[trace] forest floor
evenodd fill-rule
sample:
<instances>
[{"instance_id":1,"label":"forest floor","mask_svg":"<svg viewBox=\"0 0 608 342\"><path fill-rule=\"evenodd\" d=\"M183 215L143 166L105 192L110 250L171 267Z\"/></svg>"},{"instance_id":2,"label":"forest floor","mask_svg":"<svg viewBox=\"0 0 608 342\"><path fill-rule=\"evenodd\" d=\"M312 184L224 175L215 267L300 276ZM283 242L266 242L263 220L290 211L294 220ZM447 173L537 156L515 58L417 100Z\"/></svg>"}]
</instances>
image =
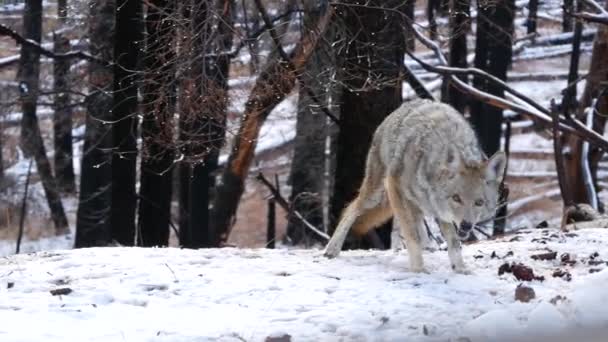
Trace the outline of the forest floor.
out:
<instances>
[{"instance_id":1,"label":"forest floor","mask_svg":"<svg viewBox=\"0 0 608 342\"><path fill-rule=\"evenodd\" d=\"M465 262L473 274L467 276L451 272L446 251L424 252L428 275L408 272L408 256L404 251L346 251L333 261L323 257L320 250L260 249L238 249L234 248L193 250L180 249L104 248L50 251L9 256L0 259L0 341L320 341L520 341L601 341L593 338L608 332L608 229L587 229L564 233L554 229L522 230L495 240L482 241L464 247Z\"/></svg>"}]
</instances>

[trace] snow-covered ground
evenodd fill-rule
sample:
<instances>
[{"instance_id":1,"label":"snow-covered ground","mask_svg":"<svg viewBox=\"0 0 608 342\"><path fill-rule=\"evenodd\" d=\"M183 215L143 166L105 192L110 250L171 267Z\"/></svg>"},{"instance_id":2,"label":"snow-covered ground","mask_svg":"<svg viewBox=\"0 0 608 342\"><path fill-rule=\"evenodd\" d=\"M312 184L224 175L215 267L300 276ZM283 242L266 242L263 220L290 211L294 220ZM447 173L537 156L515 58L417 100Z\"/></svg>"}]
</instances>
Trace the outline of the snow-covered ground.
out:
<instances>
[{"instance_id":1,"label":"snow-covered ground","mask_svg":"<svg viewBox=\"0 0 608 342\"><path fill-rule=\"evenodd\" d=\"M565 340L593 341L592 337L608 333L608 272L605 268L608 257L608 230L591 229L565 234L553 229L540 230L525 230L498 240L475 243L464 247L465 259L473 275L452 274L445 251L425 252L425 258L430 274L416 274L408 271L407 253L403 251L349 251L332 260L325 259L319 250L215 249L194 250L178 249L103 248L51 251L0 258L0 341L264 341L269 337L282 338L275 341L305 341L513 341L525 338L530 341ZM502 263L519 263L531 266L536 276L544 276L544 281L524 281L537 295L529 303L514 300L515 289L520 283L511 273L497 274ZM530 256L549 251L556 251L556 260L533 260ZM551 276L557 269L570 273L571 280ZM52 296L51 290L70 289L72 293ZM560 261L565 252L576 263Z\"/></svg>"}]
</instances>

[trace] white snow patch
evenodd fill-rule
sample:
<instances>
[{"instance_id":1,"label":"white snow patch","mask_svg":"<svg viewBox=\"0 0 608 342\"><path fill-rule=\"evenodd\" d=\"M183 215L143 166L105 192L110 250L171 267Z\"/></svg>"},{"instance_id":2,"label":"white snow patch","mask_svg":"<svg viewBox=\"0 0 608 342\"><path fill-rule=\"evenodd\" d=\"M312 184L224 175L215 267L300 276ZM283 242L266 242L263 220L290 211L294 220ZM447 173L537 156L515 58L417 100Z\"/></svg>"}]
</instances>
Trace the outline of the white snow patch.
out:
<instances>
[{"instance_id":1,"label":"white snow patch","mask_svg":"<svg viewBox=\"0 0 608 342\"><path fill-rule=\"evenodd\" d=\"M576 341L594 341L588 334L608 331L608 311L605 304L608 299L608 271L589 274L588 256L598 251L597 260L608 260L608 230L594 229L582 230L567 235L553 229L521 231L517 241L510 241L514 235L464 246L465 261L474 274L468 276L451 272L446 251L425 252L425 260L430 274L409 273L407 252L401 251L347 251L334 260L325 259L319 250L215 249L189 250L185 249L99 248L68 250L4 257L0 261L0 339L8 341L262 341L267 337L289 334L293 341L442 341L463 337L462 341L572 341L575 334L588 337ZM521 262L533 267L535 274L544 276L546 280L529 282L537 297L528 303L515 302L514 291L519 283L511 274L497 275L497 269L503 262ZM573 266L561 265L559 260L531 260L530 255L543 252L547 248L576 256L578 262ZM550 276L556 268L566 269L572 276L572 282ZM67 295L53 297L48 291L66 287L74 291ZM563 300L551 303L559 295Z\"/></svg>"}]
</instances>

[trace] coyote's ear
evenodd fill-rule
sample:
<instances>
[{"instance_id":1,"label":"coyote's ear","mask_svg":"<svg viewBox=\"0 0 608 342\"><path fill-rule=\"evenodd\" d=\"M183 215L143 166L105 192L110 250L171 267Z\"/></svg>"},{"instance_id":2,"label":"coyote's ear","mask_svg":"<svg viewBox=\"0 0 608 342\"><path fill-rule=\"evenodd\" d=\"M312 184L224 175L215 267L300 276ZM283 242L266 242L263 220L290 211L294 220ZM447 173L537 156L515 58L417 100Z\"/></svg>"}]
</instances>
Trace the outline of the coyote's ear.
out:
<instances>
[{"instance_id":1,"label":"coyote's ear","mask_svg":"<svg viewBox=\"0 0 608 342\"><path fill-rule=\"evenodd\" d=\"M507 162L505 153L501 151L496 153L487 161L485 173L486 180L489 181L493 180L498 183L502 182L505 172L506 162Z\"/></svg>"}]
</instances>

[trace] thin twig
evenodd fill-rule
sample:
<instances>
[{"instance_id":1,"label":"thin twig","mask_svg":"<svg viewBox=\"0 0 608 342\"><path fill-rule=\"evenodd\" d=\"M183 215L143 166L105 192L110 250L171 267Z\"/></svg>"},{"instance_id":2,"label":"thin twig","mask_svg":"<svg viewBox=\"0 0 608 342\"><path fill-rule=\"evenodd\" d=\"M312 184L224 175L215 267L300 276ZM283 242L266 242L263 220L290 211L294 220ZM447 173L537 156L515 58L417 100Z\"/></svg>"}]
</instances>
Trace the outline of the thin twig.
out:
<instances>
[{"instance_id":1,"label":"thin twig","mask_svg":"<svg viewBox=\"0 0 608 342\"><path fill-rule=\"evenodd\" d=\"M19 228L16 246L16 254L19 254L20 250L21 243L24 231L24 224L26 213L28 192L31 174L32 167L34 158L31 158L29 164L26 179L23 198L20 213L20 217Z\"/></svg>"},{"instance_id":2,"label":"thin twig","mask_svg":"<svg viewBox=\"0 0 608 342\"><path fill-rule=\"evenodd\" d=\"M274 186L266 179L262 173L259 173L256 179L266 186L270 191L274 198L277 204L278 204L287 212L291 212L299 220L309 229L314 232L318 235L328 241L330 238L327 234L321 231L310 223L296 210L290 210L291 206Z\"/></svg>"}]
</instances>

